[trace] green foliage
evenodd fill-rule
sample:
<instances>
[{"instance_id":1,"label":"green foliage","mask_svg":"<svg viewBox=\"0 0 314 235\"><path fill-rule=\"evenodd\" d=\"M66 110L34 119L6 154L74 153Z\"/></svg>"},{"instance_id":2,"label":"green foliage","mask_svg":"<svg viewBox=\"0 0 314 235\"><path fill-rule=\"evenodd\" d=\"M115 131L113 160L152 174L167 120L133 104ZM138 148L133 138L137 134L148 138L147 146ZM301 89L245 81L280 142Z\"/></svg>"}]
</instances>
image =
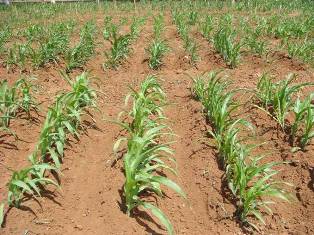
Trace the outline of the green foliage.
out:
<instances>
[{"instance_id":1,"label":"green foliage","mask_svg":"<svg viewBox=\"0 0 314 235\"><path fill-rule=\"evenodd\" d=\"M39 25L33 25L24 30L21 34L26 37L27 41L24 43L14 43L12 47L8 49L7 54L5 59L5 63L8 69L14 66L18 66L21 69L25 69L27 62L31 60L33 67L38 68L43 66L48 63L52 62L57 63L67 50L69 45L69 40L70 34L73 30L74 24L73 22L65 22L53 24L45 28Z\"/></svg>"},{"instance_id":2,"label":"green foliage","mask_svg":"<svg viewBox=\"0 0 314 235\"><path fill-rule=\"evenodd\" d=\"M131 30L130 35L131 39L134 40L138 38L142 28L145 23L145 18L137 18L135 17L132 22L130 28L130 32Z\"/></svg>"},{"instance_id":3,"label":"green foliage","mask_svg":"<svg viewBox=\"0 0 314 235\"><path fill-rule=\"evenodd\" d=\"M199 99L203 105L207 115L210 121L212 122L215 136L221 136L228 128L231 123L232 125L231 113L237 106L233 99L234 91L228 92L225 90L228 88L229 84L223 77L219 75L219 72L211 72L206 75L196 78L194 81L193 91L197 99Z\"/></svg>"},{"instance_id":4,"label":"green foliage","mask_svg":"<svg viewBox=\"0 0 314 235\"><path fill-rule=\"evenodd\" d=\"M149 47L147 51L150 54L149 63L150 68L154 69L158 69L162 64L162 60L161 60L165 53L167 53L169 49L165 42L160 40L154 40Z\"/></svg>"},{"instance_id":5,"label":"green foliage","mask_svg":"<svg viewBox=\"0 0 314 235\"><path fill-rule=\"evenodd\" d=\"M267 55L268 48L267 47L267 41L261 40L259 40L255 35L251 35L253 36L247 38L247 44L252 52L255 53L261 57L265 55Z\"/></svg>"},{"instance_id":6,"label":"green foliage","mask_svg":"<svg viewBox=\"0 0 314 235\"><path fill-rule=\"evenodd\" d=\"M165 24L164 20L164 16L161 14L157 15L159 16L154 17L153 28L154 38L156 39L160 39L161 35L161 34L164 30Z\"/></svg>"},{"instance_id":7,"label":"green foliage","mask_svg":"<svg viewBox=\"0 0 314 235\"><path fill-rule=\"evenodd\" d=\"M111 47L109 52L105 52L105 57L106 55L107 60L104 65L104 67L114 68L115 69L121 64L123 60L125 60L130 52L130 48L129 47L132 41L138 38L141 28L145 23L145 18L134 18L132 23L130 27L130 33L122 35L119 31L119 26L115 25L109 18L105 23L105 26L103 34L105 40L107 40L111 43Z\"/></svg>"},{"instance_id":8,"label":"green foliage","mask_svg":"<svg viewBox=\"0 0 314 235\"><path fill-rule=\"evenodd\" d=\"M81 30L80 37L80 42L73 48L68 49L65 56L66 67L67 71L71 71L72 69L82 67L94 53L95 47L95 41L96 25L92 22L90 21L85 24Z\"/></svg>"},{"instance_id":9,"label":"green foliage","mask_svg":"<svg viewBox=\"0 0 314 235\"><path fill-rule=\"evenodd\" d=\"M214 47L217 52L220 53L227 64L229 67L234 68L239 64L241 52L240 51L242 46L242 42L235 42L236 32L227 27L221 27L215 34L213 38Z\"/></svg>"},{"instance_id":10,"label":"green foliage","mask_svg":"<svg viewBox=\"0 0 314 235\"><path fill-rule=\"evenodd\" d=\"M44 186L48 184L52 184L53 185L58 186L58 184L52 180L43 176L42 172L48 170L54 170L55 168L45 163L35 164L30 167L23 169L19 171L14 171L11 179L8 184L9 191L8 194L8 202L9 206L14 206L19 208L25 193L32 195L36 194L40 197L40 190L41 192L40 186Z\"/></svg>"},{"instance_id":11,"label":"green foliage","mask_svg":"<svg viewBox=\"0 0 314 235\"><path fill-rule=\"evenodd\" d=\"M9 48L7 57L4 62L7 67L7 69L9 69L15 65L18 66L23 69L24 68L25 68L27 58L31 52L32 50L32 48L28 45L30 44L15 44L10 48Z\"/></svg>"},{"instance_id":12,"label":"green foliage","mask_svg":"<svg viewBox=\"0 0 314 235\"><path fill-rule=\"evenodd\" d=\"M306 39L304 42L300 43L293 41L287 41L287 46L288 56L291 58L299 58L303 61L309 63L309 62L313 62L314 56L314 52L313 54L314 48L314 43L308 42Z\"/></svg>"},{"instance_id":13,"label":"green foliage","mask_svg":"<svg viewBox=\"0 0 314 235\"><path fill-rule=\"evenodd\" d=\"M31 117L30 113L32 109L36 109L37 105L33 98L31 94L31 90L32 86L26 79L20 79L14 83L12 87L9 86L7 80L0 81L0 119L1 127L8 128L10 124L10 120L15 117L18 112L21 111L25 112L29 118Z\"/></svg>"},{"instance_id":14,"label":"green foliage","mask_svg":"<svg viewBox=\"0 0 314 235\"><path fill-rule=\"evenodd\" d=\"M109 36L106 36L107 40L109 40L111 44L111 48L109 52L105 52L105 55L107 59L106 64L105 62L105 67L116 68L120 65L123 60L126 59L130 51L129 46L131 42L131 35L129 34L123 35L119 35L117 26L113 25L112 26L108 32L109 33L103 33Z\"/></svg>"},{"instance_id":15,"label":"green foliage","mask_svg":"<svg viewBox=\"0 0 314 235\"><path fill-rule=\"evenodd\" d=\"M274 203L269 198L267 201L262 198L276 197L289 202L292 197L283 187L285 184L290 185L284 182L276 181L273 177L279 172L273 169L273 167L281 163L274 162L268 163L260 163L264 156L256 156L254 157L250 156L250 151L253 147L242 145L238 146L237 155L237 159L233 164L228 166L227 176L229 183L229 188L238 199L239 201L238 209L239 215L241 221L250 225L258 231L258 228L252 221L248 220L248 216L253 216L265 225L262 214L261 209L266 209L266 212L272 214L272 210L268 206Z\"/></svg>"},{"instance_id":16,"label":"green foliage","mask_svg":"<svg viewBox=\"0 0 314 235\"><path fill-rule=\"evenodd\" d=\"M173 234L173 228L170 222L164 213L151 203L147 202L143 196L144 192L152 192L159 196L164 195L160 185L166 186L175 191L185 198L185 195L181 188L174 182L165 176L161 176L157 172L164 169L174 173L177 171L166 164L163 159L174 161L172 157L173 151L170 147L170 142L163 143L162 140L172 135L168 127L161 122L164 118L162 108L165 103L165 95L154 76L150 76L142 83L139 92L132 90L132 94L126 98L126 105L132 96L133 103L131 111L127 112L125 111L120 114L118 122L124 129L128 131L129 136L119 139L114 146L115 153L123 141L127 141L127 151L124 155L124 167L126 180L124 187L124 195L126 200L127 212L129 215L134 208L141 207L149 211L160 220L160 221L167 229L169 234ZM120 118L125 115L128 119L121 122Z\"/></svg>"},{"instance_id":17,"label":"green foliage","mask_svg":"<svg viewBox=\"0 0 314 235\"><path fill-rule=\"evenodd\" d=\"M193 25L195 25L197 23L198 17L198 12L194 11L190 11L192 12L189 12L188 17L188 24Z\"/></svg>"},{"instance_id":18,"label":"green foliage","mask_svg":"<svg viewBox=\"0 0 314 235\"><path fill-rule=\"evenodd\" d=\"M185 50L188 54L189 62L194 65L199 60L198 51L198 46L196 42L189 36L189 32L190 28L185 19L185 16L181 13L173 12L173 20L175 23L177 27L178 32L180 36L183 40L184 42L184 46Z\"/></svg>"},{"instance_id":19,"label":"green foliage","mask_svg":"<svg viewBox=\"0 0 314 235\"><path fill-rule=\"evenodd\" d=\"M11 206L20 207L25 194L41 196L42 187L51 184L58 187L57 183L45 175L49 171L53 171L57 172L60 168L60 160L63 156L68 133L72 134L74 137L78 137L78 130L80 123L80 118L84 113L84 108L91 106L96 106L95 100L96 94L94 90L89 87L89 81L86 73L83 73L73 81L65 76L65 79L73 89L69 92L59 95L53 107L50 108L47 114L45 122L41 132L40 137L35 150L29 157L31 165L18 171L12 171L13 173L8 185L9 190L8 195L8 205Z\"/></svg>"},{"instance_id":20,"label":"green foliage","mask_svg":"<svg viewBox=\"0 0 314 235\"><path fill-rule=\"evenodd\" d=\"M4 47L5 43L12 37L12 31L10 27L3 27L2 29L1 27L0 34L0 55L4 50L5 48Z\"/></svg>"},{"instance_id":21,"label":"green foliage","mask_svg":"<svg viewBox=\"0 0 314 235\"><path fill-rule=\"evenodd\" d=\"M264 200L264 197L277 197L289 202L290 196L282 186L284 182L275 181L273 178L278 172L272 167L281 163L259 163L264 158L261 156L251 156L251 151L255 146L244 145L239 137L240 127L252 129L252 125L244 119L238 119L234 120L231 115L233 110L238 106L232 99L234 91L227 91L228 83L216 72L211 72L207 75L194 79L193 90L194 96L201 101L207 116L211 122L213 131L208 131L215 139L218 151L226 172L225 177L228 183L229 188L237 202L237 213L240 219L245 225L249 225L258 230L258 227L249 217L253 216L261 222L265 224L262 214L262 209L266 209L267 212L271 213L271 209L267 206L273 202Z\"/></svg>"},{"instance_id":22,"label":"green foliage","mask_svg":"<svg viewBox=\"0 0 314 235\"><path fill-rule=\"evenodd\" d=\"M312 93L302 101L298 97L293 108L294 117L294 121L291 127L291 138L292 145L298 133L298 131L301 132L300 141L300 147L303 151L307 143L308 145L310 141L314 136L314 105L310 102L312 102L314 97L314 93Z\"/></svg>"},{"instance_id":23,"label":"green foliage","mask_svg":"<svg viewBox=\"0 0 314 235\"><path fill-rule=\"evenodd\" d=\"M295 74L289 74L287 79L280 81L276 83L273 83L271 78L267 74L263 74L258 81L256 94L259 101L260 101L260 105L263 109L271 114L273 118L275 118L282 128L285 130L286 118L293 105L292 95L299 91L303 87L310 85L310 83L305 83L293 85L291 84L295 79Z\"/></svg>"},{"instance_id":24,"label":"green foliage","mask_svg":"<svg viewBox=\"0 0 314 235\"><path fill-rule=\"evenodd\" d=\"M60 159L62 159L67 138L67 133L69 133L75 137L78 137L78 129L81 121L80 118L83 114L83 109L86 107L96 107L95 99L96 95L95 91L89 87L89 81L86 73L83 73L79 76L77 76L75 81L70 80L68 77L64 76L64 77L71 87L71 91L58 96L55 103L48 111L39 139L36 150L30 157L31 162L35 164L39 162L45 162L48 160L52 161L55 167L59 170L61 163Z\"/></svg>"},{"instance_id":25,"label":"green foliage","mask_svg":"<svg viewBox=\"0 0 314 235\"><path fill-rule=\"evenodd\" d=\"M202 35L206 40L210 41L212 36L211 37L212 30L213 32L214 26L213 17L211 16L206 16L204 21L200 22L199 26L200 30L200 31Z\"/></svg>"}]
</instances>

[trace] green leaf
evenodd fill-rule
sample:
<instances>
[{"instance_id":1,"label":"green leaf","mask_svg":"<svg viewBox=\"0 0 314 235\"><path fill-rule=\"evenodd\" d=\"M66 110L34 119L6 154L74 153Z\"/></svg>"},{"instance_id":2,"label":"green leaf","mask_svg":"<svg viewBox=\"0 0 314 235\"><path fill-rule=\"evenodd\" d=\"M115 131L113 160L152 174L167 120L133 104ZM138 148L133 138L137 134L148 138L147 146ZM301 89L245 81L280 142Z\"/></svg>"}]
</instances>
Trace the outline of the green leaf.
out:
<instances>
[{"instance_id":1,"label":"green leaf","mask_svg":"<svg viewBox=\"0 0 314 235\"><path fill-rule=\"evenodd\" d=\"M265 222L262 215L259 211L255 210L252 210L251 213L261 222L265 225Z\"/></svg>"},{"instance_id":2,"label":"green leaf","mask_svg":"<svg viewBox=\"0 0 314 235\"><path fill-rule=\"evenodd\" d=\"M31 193L32 195L33 192L29 186L24 182L20 180L14 180L10 183L13 185L15 185L21 188L29 193Z\"/></svg>"},{"instance_id":3,"label":"green leaf","mask_svg":"<svg viewBox=\"0 0 314 235\"><path fill-rule=\"evenodd\" d=\"M4 220L4 203L3 203L1 204L0 205L0 229Z\"/></svg>"},{"instance_id":4,"label":"green leaf","mask_svg":"<svg viewBox=\"0 0 314 235\"><path fill-rule=\"evenodd\" d=\"M152 180L165 185L166 186L172 189L179 194L184 198L186 199L187 198L186 195L180 187L176 183L169 179L165 177L159 176L152 176L151 178Z\"/></svg>"},{"instance_id":5,"label":"green leaf","mask_svg":"<svg viewBox=\"0 0 314 235\"><path fill-rule=\"evenodd\" d=\"M60 141L56 141L56 144L55 142L57 149L58 153L62 158L64 151L64 144Z\"/></svg>"},{"instance_id":6,"label":"green leaf","mask_svg":"<svg viewBox=\"0 0 314 235\"><path fill-rule=\"evenodd\" d=\"M174 230L172 225L171 223L164 213L158 208L149 203L145 202L141 202L140 204L145 208L151 211L153 215L157 217L166 228L168 232L169 235L170 235L174 234Z\"/></svg>"},{"instance_id":7,"label":"green leaf","mask_svg":"<svg viewBox=\"0 0 314 235\"><path fill-rule=\"evenodd\" d=\"M54 163L59 170L61 165L59 158L59 156L53 148L49 148L48 150L49 150L50 155L53 160Z\"/></svg>"}]
</instances>

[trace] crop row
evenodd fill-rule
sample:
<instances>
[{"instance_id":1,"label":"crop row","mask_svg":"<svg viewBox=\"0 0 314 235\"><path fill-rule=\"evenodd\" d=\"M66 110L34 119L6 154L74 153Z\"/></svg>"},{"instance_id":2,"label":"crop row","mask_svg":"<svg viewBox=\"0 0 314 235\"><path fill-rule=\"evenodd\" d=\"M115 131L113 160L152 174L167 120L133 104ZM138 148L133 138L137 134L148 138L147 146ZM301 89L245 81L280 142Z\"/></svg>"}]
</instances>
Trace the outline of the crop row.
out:
<instances>
[{"instance_id":1,"label":"crop row","mask_svg":"<svg viewBox=\"0 0 314 235\"><path fill-rule=\"evenodd\" d=\"M9 207L13 206L19 208L25 195L40 196L45 186L50 185L59 186L47 172L59 173L60 167L63 157L65 148L69 138L69 134L78 139L81 125L81 116L89 113L84 111L87 107L96 107L95 99L97 93L89 86L89 82L86 72L76 77L75 82L65 76L63 77L71 87L71 91L58 95L54 104L48 110L44 124L41 131L40 136L34 151L28 158L30 165L20 170L13 170L8 168L12 173L11 179L8 183L8 197L6 203ZM3 223L3 213L4 203L1 203L0 222Z\"/></svg>"},{"instance_id":2,"label":"crop row","mask_svg":"<svg viewBox=\"0 0 314 235\"><path fill-rule=\"evenodd\" d=\"M252 152L260 145L245 144L252 138L248 137L244 137L242 132L243 128L255 131L253 125L246 120L241 118L233 119L235 112L240 105L235 101L234 96L240 90L233 90L229 91L230 83L217 72L210 72L210 73L194 79L193 92L196 99L200 100L204 108L204 112L211 124L212 130L208 131L215 140L220 161L225 171L225 180L227 181L229 190L232 192L233 198L237 200L237 215L241 222L251 226L258 230L258 226L249 217L254 216L263 223L265 223L262 214L265 212L272 213L269 205L274 203L267 199L271 196L288 201L292 200L292 195L286 191L284 186L291 184L278 181L274 176L279 172L273 168L284 162L277 162L261 163L261 161L265 162L265 156L261 155L253 156ZM301 88L312 84L307 83L292 85L293 75L277 83L273 83L269 76L265 74L260 78L256 89L252 91L254 94L257 105L255 105L269 114L284 128L286 124L288 112L294 112L294 120L289 126L289 131L292 147L294 143L295 135L299 134L299 147L293 149L294 152L297 148L303 150L314 136L314 106L311 102L313 97L313 94L303 99L297 98L295 101L292 96Z\"/></svg>"},{"instance_id":3,"label":"crop row","mask_svg":"<svg viewBox=\"0 0 314 235\"><path fill-rule=\"evenodd\" d=\"M133 211L140 207L151 212L166 227L169 234L174 234L173 227L166 215L157 207L149 201L149 197L145 196L149 192L159 197L163 196L163 191L160 186L163 185L173 190L185 198L185 194L179 186L162 173L165 170L176 174L176 170L167 164L167 161L174 162L173 151L170 146L173 141L164 141L173 136L171 130L165 123L165 117L163 112L163 108L167 103L165 94L154 76L149 76L141 83L139 91L132 90L131 94L127 96L125 102L127 107L131 103L130 111L125 110L120 113L117 123L127 132L127 137L120 138L114 145L114 152L117 152L123 142L126 142L126 152L123 156L125 176L124 192L124 196L128 215L131 215Z\"/></svg>"},{"instance_id":4,"label":"crop row","mask_svg":"<svg viewBox=\"0 0 314 235\"><path fill-rule=\"evenodd\" d=\"M172 12L172 19L177 27L178 33L184 42L183 46L188 55L190 63L194 64L200 59L198 54L199 46L192 35L194 25L207 41L211 42L216 52L220 54L229 67L234 68L239 65L242 53L249 51L268 60L270 55L285 49L289 58L296 58L311 64L313 60L313 31L314 19L310 16L297 17L293 18L286 16L258 17L254 15L240 19L230 13L218 16L199 13L194 10L180 12L176 7ZM56 63L65 62L67 71L83 66L94 53L95 49L95 41L96 25L91 21L86 23L81 29L79 42L74 47L70 47L70 35L74 32L75 23L69 21L53 24L46 28L42 25L36 24L18 32L13 38L13 30L8 26L3 28L0 34L0 53L4 58L4 65L12 69L16 66L23 70L29 62L34 68L41 67L51 62ZM130 51L130 43L137 38L142 26L145 22L145 18L135 17L130 25L130 33L122 34L120 28L127 23L127 19L122 18L119 24L113 23L112 17L106 16L103 34L104 39L110 42L111 46L110 50L105 53L106 61L104 67L116 68L126 58ZM168 48L156 31L152 42L147 50L151 58L149 62L150 67L156 70L156 59L167 52ZM164 18L161 14L154 18L154 30L160 27L164 28ZM9 47L10 39L21 38L21 42L16 42Z\"/></svg>"},{"instance_id":5,"label":"crop row","mask_svg":"<svg viewBox=\"0 0 314 235\"><path fill-rule=\"evenodd\" d=\"M96 27L93 22L87 22L80 31L80 38L78 43L72 47L70 45L70 36L74 29L74 24L71 20L70 22L52 24L50 27L46 28L40 25L33 25L22 31L21 35L26 38L26 42L14 43L11 47L7 49L3 47L4 43L8 41L11 34L8 27L0 36L0 51L4 58L4 65L9 69L13 69L14 66L18 66L20 69L24 70L29 63L35 68L43 67L45 65L49 63L59 63L62 58L66 65L66 70L71 70L82 66L94 52L95 44L95 33Z\"/></svg>"}]
</instances>

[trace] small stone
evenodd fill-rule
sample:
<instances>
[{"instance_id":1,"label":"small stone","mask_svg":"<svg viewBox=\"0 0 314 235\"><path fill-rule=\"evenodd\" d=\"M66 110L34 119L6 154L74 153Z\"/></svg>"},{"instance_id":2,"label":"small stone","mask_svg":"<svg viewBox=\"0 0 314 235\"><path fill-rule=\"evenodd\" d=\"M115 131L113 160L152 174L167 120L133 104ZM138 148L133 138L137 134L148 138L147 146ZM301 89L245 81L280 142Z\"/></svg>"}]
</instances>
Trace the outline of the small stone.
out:
<instances>
[{"instance_id":1,"label":"small stone","mask_svg":"<svg viewBox=\"0 0 314 235\"><path fill-rule=\"evenodd\" d=\"M83 230L83 226L81 225L76 225L75 228L77 228L79 230Z\"/></svg>"}]
</instances>

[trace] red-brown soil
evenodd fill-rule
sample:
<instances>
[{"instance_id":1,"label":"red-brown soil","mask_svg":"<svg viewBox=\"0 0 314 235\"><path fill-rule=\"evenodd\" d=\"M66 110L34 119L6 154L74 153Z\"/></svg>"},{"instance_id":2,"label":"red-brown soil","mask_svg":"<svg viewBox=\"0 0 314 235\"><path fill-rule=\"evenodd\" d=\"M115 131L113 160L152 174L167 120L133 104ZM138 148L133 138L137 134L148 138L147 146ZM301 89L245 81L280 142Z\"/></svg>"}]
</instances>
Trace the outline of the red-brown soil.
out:
<instances>
[{"instance_id":1,"label":"red-brown soil","mask_svg":"<svg viewBox=\"0 0 314 235\"><path fill-rule=\"evenodd\" d=\"M177 35L175 26L171 24L170 13L166 16L167 26L163 35L171 49L164 59L164 64L159 71L151 71L147 64L147 55L144 50L149 44L152 38L152 19L148 20L138 40L134 43L132 52L126 62L115 71L101 69L104 59L103 52L110 45L105 45L101 39L103 15L97 14L100 45L97 49L97 53L85 66L92 76L98 77L99 91L98 104L102 113L93 111L97 127L88 127L87 134L82 134L79 141L71 140L71 146L67 147L62 167L61 190L54 190L44 194L42 198L25 200L21 209L12 208L7 213L2 234L167 234L157 221L143 212L133 217L129 217L122 211L121 200L121 192L124 181L122 160L116 161L112 151L113 144L120 134L120 128L109 121L116 118L124 104L124 99L129 91L128 86L136 87L148 74L157 74L170 103L165 110L170 126L178 136L173 146L178 165L178 177L173 177L189 196L187 202L171 191L166 190L166 197L158 200L158 205L167 214L175 228L176 234L239 234L248 233L234 217L235 207L225 195L229 190L222 184L223 172L218 166L216 152L212 141L206 134L208 126L202 113L201 104L192 98L190 89L192 82L190 77L215 69L225 68L224 72L233 82L233 87L254 88L259 75L266 70L282 80L288 73L295 72L298 76L298 82L313 81L314 74L312 69L285 58L277 58L269 63L262 59L249 54L242 57L242 61L238 68L232 70L227 68L219 55L215 54L212 46L197 33L193 34L199 44L200 60L195 67L188 63L181 39ZM290 160L294 163L281 165L280 178L295 185L290 189L297 199L289 204L280 201L272 206L274 214L265 216L267 226L260 226L262 234L314 234L314 145L309 145L306 152L293 154L282 132L278 131L276 122L260 111L245 105L240 110L256 127L257 142L266 142L258 151L272 152L266 161ZM33 150L39 135L47 107L53 103L55 95L61 90L66 89L66 84L58 73L60 67L53 66L32 72L37 79L33 81L39 90L34 94L41 103L40 115L37 122L18 118L12 121L12 129L21 140L16 140L11 136L1 134L0 139L0 197L4 201L7 191L6 184L10 177L10 173L3 164L17 170L27 165L27 157ZM19 72L9 72L4 68L0 68L0 79L16 80L19 76ZM238 97L243 102L249 99L250 93ZM78 74L82 71L78 70L72 74Z\"/></svg>"}]
</instances>

